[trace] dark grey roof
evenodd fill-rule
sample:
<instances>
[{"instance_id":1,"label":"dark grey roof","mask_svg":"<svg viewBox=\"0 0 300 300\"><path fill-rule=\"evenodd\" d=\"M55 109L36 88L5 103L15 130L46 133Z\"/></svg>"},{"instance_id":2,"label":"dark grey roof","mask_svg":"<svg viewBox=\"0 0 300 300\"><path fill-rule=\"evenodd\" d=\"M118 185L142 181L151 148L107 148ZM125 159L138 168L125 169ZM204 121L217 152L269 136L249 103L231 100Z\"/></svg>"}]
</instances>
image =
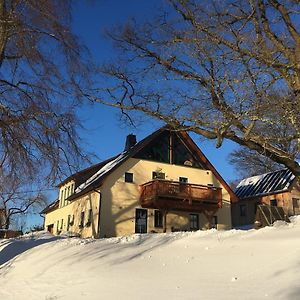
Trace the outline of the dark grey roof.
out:
<instances>
[{"instance_id":1,"label":"dark grey roof","mask_svg":"<svg viewBox=\"0 0 300 300\"><path fill-rule=\"evenodd\" d=\"M235 191L235 193L240 199L253 197L258 196L286 191L289 189L292 183L295 178L294 174L288 169L283 169L278 171L268 173L243 179L238 185Z\"/></svg>"}]
</instances>

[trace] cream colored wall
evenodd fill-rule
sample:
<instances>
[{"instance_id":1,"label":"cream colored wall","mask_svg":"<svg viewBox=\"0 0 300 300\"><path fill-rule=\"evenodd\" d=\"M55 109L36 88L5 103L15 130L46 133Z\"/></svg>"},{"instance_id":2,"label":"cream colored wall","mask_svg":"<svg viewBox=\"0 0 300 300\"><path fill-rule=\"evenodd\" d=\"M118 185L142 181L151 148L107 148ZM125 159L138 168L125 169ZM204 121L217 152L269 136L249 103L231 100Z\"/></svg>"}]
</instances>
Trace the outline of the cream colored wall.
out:
<instances>
[{"instance_id":1,"label":"cream colored wall","mask_svg":"<svg viewBox=\"0 0 300 300\"><path fill-rule=\"evenodd\" d=\"M166 174L166 180L171 180L178 181L180 177L187 177L189 183L202 184L204 185L211 184L216 187L222 187L222 207L216 214L218 218L218 229L231 229L231 220L230 197L228 193L220 183L210 171L187 167L130 158L111 174L106 179L101 189L102 197L101 216L100 220L101 224L101 237L121 236L134 233L135 229L135 209L140 207L139 203L140 189L139 185L152 180L152 171L159 171ZM168 231L170 231L173 223L177 226L182 229L188 230L189 218L189 214L169 212L167 218ZM148 233L152 230L162 231L153 227L153 214L152 210L148 210ZM125 172L129 172L134 174L134 183L126 183L124 176ZM201 213L199 216L201 227L207 226L207 222Z\"/></svg>"},{"instance_id":2,"label":"cream colored wall","mask_svg":"<svg viewBox=\"0 0 300 300\"><path fill-rule=\"evenodd\" d=\"M68 215L74 216L74 224L69 227L69 231L78 234L83 237L97 237L98 231L98 221L100 198L100 194L94 191L79 198L65 206L57 209L51 212L46 214L45 219L44 225L46 230L48 225L54 224L54 234L57 234L61 231L66 231L67 227ZM85 226L88 219L88 213L90 208L92 208L93 213L91 225L89 226ZM80 216L82 211L85 211L84 227L82 228L79 227L80 221ZM63 227L61 230L61 220L63 220ZM59 227L57 231L57 222L59 222Z\"/></svg>"}]
</instances>

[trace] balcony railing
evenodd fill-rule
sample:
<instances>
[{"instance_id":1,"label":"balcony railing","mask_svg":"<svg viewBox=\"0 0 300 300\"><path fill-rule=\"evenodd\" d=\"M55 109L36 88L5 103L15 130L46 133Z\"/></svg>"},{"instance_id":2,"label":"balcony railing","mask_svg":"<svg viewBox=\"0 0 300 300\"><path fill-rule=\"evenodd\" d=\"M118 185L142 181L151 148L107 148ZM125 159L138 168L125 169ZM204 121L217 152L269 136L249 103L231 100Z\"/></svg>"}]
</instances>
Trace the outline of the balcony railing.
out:
<instances>
[{"instance_id":1,"label":"balcony railing","mask_svg":"<svg viewBox=\"0 0 300 300\"><path fill-rule=\"evenodd\" d=\"M220 188L207 186L203 185L183 183L175 181L161 180L154 180L141 185L141 194L140 198L141 206L145 208L154 208L170 210L192 211L197 212L201 212L205 210L215 210L222 206L222 189Z\"/></svg>"}]
</instances>

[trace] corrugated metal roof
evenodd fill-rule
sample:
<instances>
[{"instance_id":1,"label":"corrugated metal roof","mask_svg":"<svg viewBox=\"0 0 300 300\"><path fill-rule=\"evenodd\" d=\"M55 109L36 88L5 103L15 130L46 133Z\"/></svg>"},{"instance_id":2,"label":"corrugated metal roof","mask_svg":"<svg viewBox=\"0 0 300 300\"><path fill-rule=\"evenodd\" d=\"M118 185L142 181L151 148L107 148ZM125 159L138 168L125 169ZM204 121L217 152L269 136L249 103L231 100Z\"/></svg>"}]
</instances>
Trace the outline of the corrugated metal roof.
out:
<instances>
[{"instance_id":1,"label":"corrugated metal roof","mask_svg":"<svg viewBox=\"0 0 300 300\"><path fill-rule=\"evenodd\" d=\"M288 190L292 183L295 177L291 171L287 169L283 169L278 171L268 173L243 179L238 185L235 191L235 193L240 199L253 197L256 196L261 196L266 194L275 193Z\"/></svg>"}]
</instances>

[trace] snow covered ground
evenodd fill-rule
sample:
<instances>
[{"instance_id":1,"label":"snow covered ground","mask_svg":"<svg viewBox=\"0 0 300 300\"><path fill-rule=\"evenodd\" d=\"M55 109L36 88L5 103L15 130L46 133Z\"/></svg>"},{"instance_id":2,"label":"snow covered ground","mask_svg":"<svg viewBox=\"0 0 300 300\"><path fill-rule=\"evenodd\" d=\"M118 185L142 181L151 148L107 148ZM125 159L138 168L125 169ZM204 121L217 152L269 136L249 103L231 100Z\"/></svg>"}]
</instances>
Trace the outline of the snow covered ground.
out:
<instances>
[{"instance_id":1,"label":"snow covered ground","mask_svg":"<svg viewBox=\"0 0 300 300\"><path fill-rule=\"evenodd\" d=\"M213 299L300 299L300 217L295 217L290 225L278 221L273 227L247 231L234 230L221 232L215 230L166 234L133 235L128 237L97 240L85 240L77 238L54 237L47 233L25 236L20 239L0 240L0 300L33 299L44 300L65 299Z\"/></svg>"}]
</instances>

